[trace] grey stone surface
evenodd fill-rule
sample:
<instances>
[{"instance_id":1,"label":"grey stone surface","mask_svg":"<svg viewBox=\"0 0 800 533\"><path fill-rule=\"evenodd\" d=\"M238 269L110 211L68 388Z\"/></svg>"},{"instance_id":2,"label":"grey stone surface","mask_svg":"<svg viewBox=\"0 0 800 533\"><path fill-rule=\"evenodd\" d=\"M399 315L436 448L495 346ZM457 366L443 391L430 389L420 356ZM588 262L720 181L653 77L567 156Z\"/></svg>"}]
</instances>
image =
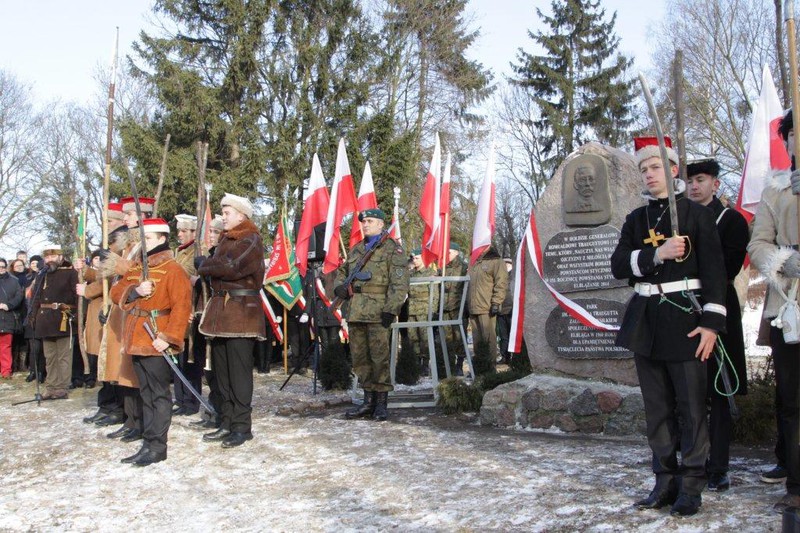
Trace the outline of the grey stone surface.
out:
<instances>
[{"instance_id":1,"label":"grey stone surface","mask_svg":"<svg viewBox=\"0 0 800 533\"><path fill-rule=\"evenodd\" d=\"M576 396L570 401L568 406L570 413L580 416L594 415L600 413L596 397L588 387L583 392Z\"/></svg>"},{"instance_id":2,"label":"grey stone surface","mask_svg":"<svg viewBox=\"0 0 800 533\"><path fill-rule=\"evenodd\" d=\"M640 177L631 154L595 143L590 143L579 148L562 163L535 208L538 234L542 248L557 233L575 230L564 221L563 200L564 174L572 161L585 153L602 158L608 169L608 189L610 197L610 219L596 224L606 224L620 230L627 214L644 203L640 195L642 186ZM559 372L570 376L606 380L621 384L634 385L638 383L632 358L612 359L568 359L558 356L557 352L548 344L544 325L556 302L534 268L526 269L526 302L524 335L532 365L535 370ZM626 303L633 291L626 286L569 293L570 298L596 298Z\"/></svg>"},{"instance_id":3,"label":"grey stone surface","mask_svg":"<svg viewBox=\"0 0 800 533\"><path fill-rule=\"evenodd\" d=\"M542 394L540 390L536 389L532 389L525 393L522 398L522 404L523 408L529 411L534 411L539 409L541 404Z\"/></svg>"},{"instance_id":4,"label":"grey stone surface","mask_svg":"<svg viewBox=\"0 0 800 533\"><path fill-rule=\"evenodd\" d=\"M542 409L550 411L562 411L567 409L571 395L569 391L564 389L556 389L549 392L543 396L541 404Z\"/></svg>"},{"instance_id":5,"label":"grey stone surface","mask_svg":"<svg viewBox=\"0 0 800 533\"><path fill-rule=\"evenodd\" d=\"M619 408L623 399L623 397L618 393L614 391L609 391L607 390L597 393L597 399L599 408L602 413L609 413Z\"/></svg>"}]
</instances>

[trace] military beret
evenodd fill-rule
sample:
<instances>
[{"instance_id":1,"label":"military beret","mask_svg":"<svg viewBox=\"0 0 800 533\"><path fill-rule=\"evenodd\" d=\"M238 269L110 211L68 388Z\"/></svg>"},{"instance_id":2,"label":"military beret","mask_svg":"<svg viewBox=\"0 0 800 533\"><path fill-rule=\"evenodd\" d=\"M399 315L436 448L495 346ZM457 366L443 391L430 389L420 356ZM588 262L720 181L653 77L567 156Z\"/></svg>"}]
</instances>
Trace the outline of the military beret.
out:
<instances>
[{"instance_id":1,"label":"military beret","mask_svg":"<svg viewBox=\"0 0 800 533\"><path fill-rule=\"evenodd\" d=\"M385 222L386 220L386 215L381 209L377 208L371 208L360 212L358 218L359 221L363 221L365 217L366 218L374 218L379 219Z\"/></svg>"},{"instance_id":2,"label":"military beret","mask_svg":"<svg viewBox=\"0 0 800 533\"><path fill-rule=\"evenodd\" d=\"M455 242L451 242L449 247L451 251L452 250L461 251L461 247Z\"/></svg>"},{"instance_id":3,"label":"military beret","mask_svg":"<svg viewBox=\"0 0 800 533\"><path fill-rule=\"evenodd\" d=\"M422 251L420 247L416 247L418 248L414 248L411 252L412 255L417 256L415 255L420 255Z\"/></svg>"}]
</instances>

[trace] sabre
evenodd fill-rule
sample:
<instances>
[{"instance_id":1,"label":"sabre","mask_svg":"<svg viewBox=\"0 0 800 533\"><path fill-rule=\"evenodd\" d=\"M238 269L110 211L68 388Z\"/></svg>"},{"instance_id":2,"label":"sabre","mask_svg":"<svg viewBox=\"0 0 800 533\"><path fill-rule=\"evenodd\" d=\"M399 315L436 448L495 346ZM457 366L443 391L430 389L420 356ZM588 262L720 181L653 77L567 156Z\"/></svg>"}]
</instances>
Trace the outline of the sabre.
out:
<instances>
[{"instance_id":1,"label":"sabre","mask_svg":"<svg viewBox=\"0 0 800 533\"><path fill-rule=\"evenodd\" d=\"M208 401L204 399L200 393L193 387L177 366L173 358L174 356L169 349L160 352L174 373L198 400L211 415L216 415L217 413ZM152 327L146 320L143 324L145 330L152 340L156 340L157 336Z\"/></svg>"},{"instance_id":2,"label":"sabre","mask_svg":"<svg viewBox=\"0 0 800 533\"><path fill-rule=\"evenodd\" d=\"M638 76L649 110L655 126L666 183L671 226L672 236L680 236L687 240L688 250L684 257L676 258L676 261L681 262L685 260L691 252L691 245L688 238L680 235L678 220L677 207L674 189L674 179L671 172L671 167L666 147L662 126L647 82L643 73L640 72Z\"/></svg>"}]
</instances>

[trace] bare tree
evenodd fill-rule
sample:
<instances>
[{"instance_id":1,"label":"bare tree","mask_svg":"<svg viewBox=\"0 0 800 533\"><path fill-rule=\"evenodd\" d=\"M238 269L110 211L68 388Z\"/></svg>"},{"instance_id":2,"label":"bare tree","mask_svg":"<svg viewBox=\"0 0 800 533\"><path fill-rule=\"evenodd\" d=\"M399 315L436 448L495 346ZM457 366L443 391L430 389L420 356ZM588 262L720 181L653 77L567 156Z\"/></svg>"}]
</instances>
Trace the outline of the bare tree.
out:
<instances>
[{"instance_id":1,"label":"bare tree","mask_svg":"<svg viewBox=\"0 0 800 533\"><path fill-rule=\"evenodd\" d=\"M22 84L10 73L0 70L0 243L9 248L27 248L31 237L31 219L35 219L40 203L39 195L41 176L36 172L35 164L40 147L39 132L41 117L32 105L30 89Z\"/></svg>"}]
</instances>

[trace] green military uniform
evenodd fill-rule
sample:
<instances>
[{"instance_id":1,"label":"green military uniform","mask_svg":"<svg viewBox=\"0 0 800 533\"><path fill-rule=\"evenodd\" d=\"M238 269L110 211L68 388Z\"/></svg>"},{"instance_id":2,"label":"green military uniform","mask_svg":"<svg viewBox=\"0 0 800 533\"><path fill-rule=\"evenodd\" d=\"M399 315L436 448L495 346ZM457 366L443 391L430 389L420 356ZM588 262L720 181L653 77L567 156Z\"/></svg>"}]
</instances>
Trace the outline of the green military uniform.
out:
<instances>
[{"instance_id":1,"label":"green military uniform","mask_svg":"<svg viewBox=\"0 0 800 533\"><path fill-rule=\"evenodd\" d=\"M196 276L196 270L194 264L195 255L194 250L194 239L192 241L184 245L178 247L175 253L175 261L181 266L188 276Z\"/></svg>"},{"instance_id":2,"label":"green military uniform","mask_svg":"<svg viewBox=\"0 0 800 533\"><path fill-rule=\"evenodd\" d=\"M430 307L432 315L437 314L439 309L439 284L416 284L409 286L409 321L423 322L428 320L430 291L433 287L433 301ZM428 337L428 328L417 328L409 328L409 336L411 344L416 354L420 359L425 361L429 360ZM437 277L437 270L433 267L428 267L412 271L411 277Z\"/></svg>"},{"instance_id":3,"label":"green military uniform","mask_svg":"<svg viewBox=\"0 0 800 533\"><path fill-rule=\"evenodd\" d=\"M508 275L505 263L491 246L472 266L469 270L470 281L468 299L473 340L474 346L483 341L488 342L492 369L496 364L498 350L496 334L496 317L499 312L506 295L508 283Z\"/></svg>"},{"instance_id":4,"label":"green military uniform","mask_svg":"<svg viewBox=\"0 0 800 533\"><path fill-rule=\"evenodd\" d=\"M350 339L350 349L353 362L353 369L365 392L387 392L393 390L390 375L390 351L388 330L381 324L381 313L388 313L397 316L407 296L409 275L407 267L405 252L400 244L390 238L380 244L362 271L371 273L371 278L367 281L354 281L353 286L353 295L346 310ZM340 266L337 272L336 285L341 285L366 251L366 239L355 246L349 255L347 261Z\"/></svg>"},{"instance_id":5,"label":"green military uniform","mask_svg":"<svg viewBox=\"0 0 800 533\"><path fill-rule=\"evenodd\" d=\"M464 282L445 282L445 291L444 320L458 320L461 302L465 286ZM457 356L460 359L465 357L464 343L458 326L447 326L444 330L448 354L452 363ZM460 253L454 260L447 264L444 273L445 276L467 276L468 266ZM465 310L463 318L463 322L464 332L468 327L468 314ZM456 368L457 375L460 375L459 368Z\"/></svg>"}]
</instances>

